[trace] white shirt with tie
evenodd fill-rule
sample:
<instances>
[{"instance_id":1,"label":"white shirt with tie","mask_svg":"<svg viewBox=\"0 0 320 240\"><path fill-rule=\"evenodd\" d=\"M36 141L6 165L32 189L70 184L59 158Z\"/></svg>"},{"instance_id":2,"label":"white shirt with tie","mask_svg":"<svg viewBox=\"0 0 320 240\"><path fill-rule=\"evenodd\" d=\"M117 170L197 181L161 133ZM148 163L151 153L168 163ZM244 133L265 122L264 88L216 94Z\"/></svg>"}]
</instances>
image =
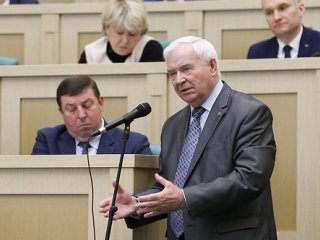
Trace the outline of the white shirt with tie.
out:
<instances>
[{"instance_id":1,"label":"white shirt with tie","mask_svg":"<svg viewBox=\"0 0 320 240\"><path fill-rule=\"evenodd\" d=\"M99 145L101 137L101 135L98 135L91 139L89 143L90 144L90 148L88 150L89 155L96 155ZM79 141L77 139L76 142L76 155L82 155L83 147L79 145ZM102 119L101 127L105 126L104 125L104 120Z\"/></svg>"},{"instance_id":2,"label":"white shirt with tie","mask_svg":"<svg viewBox=\"0 0 320 240\"><path fill-rule=\"evenodd\" d=\"M303 29L302 25L299 33L291 42L287 44L283 43L280 39L276 39L278 40L279 48L277 57L280 58L285 58L285 54L283 49L286 45L290 45L292 48L290 52L291 58L297 58L298 56L299 47L302 34L303 30Z\"/></svg>"}]
</instances>

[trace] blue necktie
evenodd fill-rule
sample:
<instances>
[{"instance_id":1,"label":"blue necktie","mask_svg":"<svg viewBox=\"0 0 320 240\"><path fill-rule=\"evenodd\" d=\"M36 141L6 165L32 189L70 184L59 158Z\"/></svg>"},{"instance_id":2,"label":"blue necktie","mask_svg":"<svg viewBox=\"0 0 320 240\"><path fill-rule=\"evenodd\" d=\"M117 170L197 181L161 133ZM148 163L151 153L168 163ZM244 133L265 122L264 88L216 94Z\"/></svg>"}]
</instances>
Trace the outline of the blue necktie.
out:
<instances>
[{"instance_id":1,"label":"blue necktie","mask_svg":"<svg viewBox=\"0 0 320 240\"><path fill-rule=\"evenodd\" d=\"M285 58L291 58L291 52L290 54L292 47L289 45L285 45L283 49L285 56Z\"/></svg>"},{"instance_id":2,"label":"blue necktie","mask_svg":"<svg viewBox=\"0 0 320 240\"><path fill-rule=\"evenodd\" d=\"M84 155L88 154L88 149L91 147L89 143L87 142L79 142L79 144L78 145L82 147L82 155Z\"/></svg>"},{"instance_id":3,"label":"blue necktie","mask_svg":"<svg viewBox=\"0 0 320 240\"><path fill-rule=\"evenodd\" d=\"M178 165L174 181L175 184L181 188L182 188L185 182L187 173L195 150L201 133L200 118L203 113L205 109L201 107L196 107L192 112L192 116L193 118L191 123L183 146ZM183 221L183 212L181 209L171 213L170 220L171 227L177 238L184 232Z\"/></svg>"}]
</instances>

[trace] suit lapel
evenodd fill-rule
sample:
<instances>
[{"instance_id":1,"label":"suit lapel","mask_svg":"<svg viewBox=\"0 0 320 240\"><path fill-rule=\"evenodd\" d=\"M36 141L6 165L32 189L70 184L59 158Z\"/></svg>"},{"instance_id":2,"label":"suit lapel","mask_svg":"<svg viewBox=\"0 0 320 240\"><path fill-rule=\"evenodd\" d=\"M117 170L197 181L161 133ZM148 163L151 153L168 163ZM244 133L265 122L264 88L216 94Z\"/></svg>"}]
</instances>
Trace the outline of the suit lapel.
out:
<instances>
[{"instance_id":1,"label":"suit lapel","mask_svg":"<svg viewBox=\"0 0 320 240\"><path fill-rule=\"evenodd\" d=\"M175 145L175 155L176 153L174 160L172 160L170 164L172 164L170 168L170 171L168 175L169 176L168 178L173 181L174 180L177 167L180 157L182 149L187 133L189 125L190 118L191 116L190 110L190 106L189 105L182 109L180 116L177 120L177 123L175 128L172 132L172 138L174 139ZM186 121L187 118L189 121Z\"/></svg>"},{"instance_id":2,"label":"suit lapel","mask_svg":"<svg viewBox=\"0 0 320 240\"><path fill-rule=\"evenodd\" d=\"M76 150L75 141L68 132L67 129L61 136L59 143L58 141L58 146L60 154L76 154Z\"/></svg>"},{"instance_id":3,"label":"suit lapel","mask_svg":"<svg viewBox=\"0 0 320 240\"><path fill-rule=\"evenodd\" d=\"M269 58L277 58L279 49L279 45L276 37L274 37L270 39L270 43L269 48L268 47L266 54L268 59Z\"/></svg>"},{"instance_id":4,"label":"suit lapel","mask_svg":"<svg viewBox=\"0 0 320 240\"><path fill-rule=\"evenodd\" d=\"M227 107L229 98L231 93L231 88L225 83L224 82L224 86L218 97L215 102L210 112L204 127L198 143L195 151L188 171L187 178L186 182L187 182L189 177L197 163L200 159L200 157L206 146L209 140L213 134L219 123L224 116L228 109Z\"/></svg>"},{"instance_id":5,"label":"suit lapel","mask_svg":"<svg viewBox=\"0 0 320 240\"><path fill-rule=\"evenodd\" d=\"M101 135L101 137L97 151L97 154L112 154L115 152L114 145L116 137L114 136L113 135L113 131L111 130L112 131L107 131L107 132Z\"/></svg>"},{"instance_id":6,"label":"suit lapel","mask_svg":"<svg viewBox=\"0 0 320 240\"><path fill-rule=\"evenodd\" d=\"M301 37L299 46L298 57L309 57L310 55L310 53L309 53L313 43L312 42L311 31L308 29L304 27L303 28L303 32Z\"/></svg>"}]
</instances>

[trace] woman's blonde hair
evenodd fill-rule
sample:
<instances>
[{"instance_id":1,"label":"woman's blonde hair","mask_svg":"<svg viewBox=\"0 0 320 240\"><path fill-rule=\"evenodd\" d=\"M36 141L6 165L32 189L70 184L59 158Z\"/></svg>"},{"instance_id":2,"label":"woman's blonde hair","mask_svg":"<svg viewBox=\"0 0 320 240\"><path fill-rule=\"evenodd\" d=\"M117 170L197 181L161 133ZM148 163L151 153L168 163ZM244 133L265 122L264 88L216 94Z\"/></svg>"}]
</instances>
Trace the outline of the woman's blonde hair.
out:
<instances>
[{"instance_id":1,"label":"woman's blonde hair","mask_svg":"<svg viewBox=\"0 0 320 240\"><path fill-rule=\"evenodd\" d=\"M109 0L105 9L102 15L102 21L103 31L107 27L111 25L121 30L126 30L134 33L138 33L145 34L148 30L148 23L147 12L145 7L142 1L138 0Z\"/></svg>"}]
</instances>

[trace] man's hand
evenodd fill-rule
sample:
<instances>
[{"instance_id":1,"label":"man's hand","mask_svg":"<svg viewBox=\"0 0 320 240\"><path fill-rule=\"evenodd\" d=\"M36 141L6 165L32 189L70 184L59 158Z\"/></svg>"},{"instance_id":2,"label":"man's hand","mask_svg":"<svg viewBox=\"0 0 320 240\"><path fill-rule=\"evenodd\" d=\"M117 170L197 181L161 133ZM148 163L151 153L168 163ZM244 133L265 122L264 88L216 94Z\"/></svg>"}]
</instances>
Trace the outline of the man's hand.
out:
<instances>
[{"instance_id":1,"label":"man's hand","mask_svg":"<svg viewBox=\"0 0 320 240\"><path fill-rule=\"evenodd\" d=\"M135 199L128 193L119 185L115 205L116 205L118 209L115 213L113 219L115 220L123 218L130 216L128 215L136 214L136 206L135 208L136 203ZM112 196L101 201L100 206L99 212L103 214L105 218L109 217L109 213L112 203ZM115 181L112 182L113 187L115 187Z\"/></svg>"},{"instance_id":2,"label":"man's hand","mask_svg":"<svg viewBox=\"0 0 320 240\"><path fill-rule=\"evenodd\" d=\"M137 214L143 214L145 218L156 216L162 214L168 213L185 207L185 202L182 190L171 182L157 174L155 174L155 178L157 182L164 186L164 188L161 192L138 197L139 203L136 204Z\"/></svg>"}]
</instances>

